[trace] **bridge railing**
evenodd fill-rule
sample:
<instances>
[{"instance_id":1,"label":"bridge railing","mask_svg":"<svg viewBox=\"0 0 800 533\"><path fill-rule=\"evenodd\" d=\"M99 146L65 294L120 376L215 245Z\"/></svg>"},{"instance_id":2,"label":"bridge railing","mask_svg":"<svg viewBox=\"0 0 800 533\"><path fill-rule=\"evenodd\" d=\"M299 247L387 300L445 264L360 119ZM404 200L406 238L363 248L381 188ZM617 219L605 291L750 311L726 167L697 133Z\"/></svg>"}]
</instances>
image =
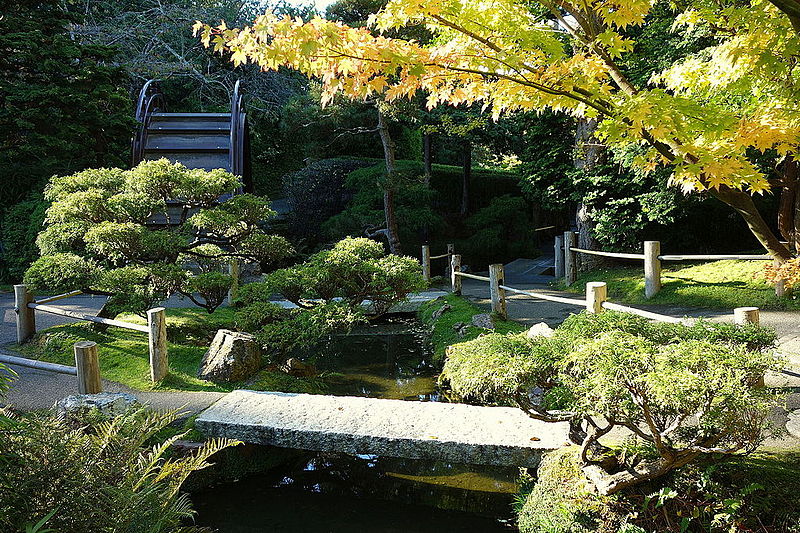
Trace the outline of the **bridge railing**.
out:
<instances>
[{"instance_id":1,"label":"bridge railing","mask_svg":"<svg viewBox=\"0 0 800 533\"><path fill-rule=\"evenodd\" d=\"M168 360L166 330L166 319L165 308L159 307L147 310L147 325L138 324L95 316L88 314L72 311L47 304L60 300L82 294L81 290L72 291L38 300L35 300L33 294L26 285L14 285L17 338L18 343L22 344L31 339L36 332L36 311L72 318L77 320L91 322L140 332L148 334L149 357L152 382L158 382L168 374Z\"/></svg>"}]
</instances>

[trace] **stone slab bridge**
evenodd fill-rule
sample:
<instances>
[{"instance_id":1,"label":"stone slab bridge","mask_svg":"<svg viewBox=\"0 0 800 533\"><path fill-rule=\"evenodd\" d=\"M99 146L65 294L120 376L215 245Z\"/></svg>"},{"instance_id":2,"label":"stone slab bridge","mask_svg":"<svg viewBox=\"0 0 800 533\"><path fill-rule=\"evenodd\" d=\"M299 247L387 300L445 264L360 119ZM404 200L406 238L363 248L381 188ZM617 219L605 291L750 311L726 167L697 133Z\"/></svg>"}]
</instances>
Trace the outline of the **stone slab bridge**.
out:
<instances>
[{"instance_id":1,"label":"stone slab bridge","mask_svg":"<svg viewBox=\"0 0 800 533\"><path fill-rule=\"evenodd\" d=\"M568 445L568 423L547 423L532 419L516 408L382 399L237 390L226 395L198 416L195 423L197 429L211 437L226 437L249 443L315 451L338 452L353 455L373 455L417 459L427 459L467 464L536 467L543 453Z\"/></svg>"}]
</instances>

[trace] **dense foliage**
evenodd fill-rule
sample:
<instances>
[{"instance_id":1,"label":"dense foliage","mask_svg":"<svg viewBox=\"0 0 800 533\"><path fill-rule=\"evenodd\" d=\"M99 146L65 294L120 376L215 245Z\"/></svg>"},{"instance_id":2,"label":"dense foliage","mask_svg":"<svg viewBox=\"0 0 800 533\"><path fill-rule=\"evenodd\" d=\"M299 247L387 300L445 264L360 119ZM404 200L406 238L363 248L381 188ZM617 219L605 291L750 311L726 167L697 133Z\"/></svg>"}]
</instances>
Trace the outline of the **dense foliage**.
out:
<instances>
[{"instance_id":1,"label":"dense foliage","mask_svg":"<svg viewBox=\"0 0 800 533\"><path fill-rule=\"evenodd\" d=\"M48 412L18 416L0 410L0 447L3 451L0 461L0 526L5 531L25 531L40 523L40 531L146 532L153 533L203 531L184 524L194 515L188 496L180 492L181 485L192 472L207 467L209 456L233 443L225 440L210 440L190 455L179 457L172 455L170 447L182 434L163 439L158 434L176 419L176 413L155 413L133 408L123 415L109 420L93 417L80 421L65 421Z\"/></svg>"},{"instance_id":2,"label":"dense foliage","mask_svg":"<svg viewBox=\"0 0 800 533\"><path fill-rule=\"evenodd\" d=\"M669 531L697 532L754 531L793 533L797 531L800 508L797 501L799 463L795 456L763 454L732 458L724 463L701 462L687 466L654 482L647 483L611 497L598 495L582 473L578 449L567 447L546 455L537 471L536 483L529 483L519 501L518 524L521 533L653 533ZM647 451L627 440L619 446L624 453L646 455Z\"/></svg>"},{"instance_id":3,"label":"dense foliage","mask_svg":"<svg viewBox=\"0 0 800 533\"><path fill-rule=\"evenodd\" d=\"M568 318L552 337L503 336L495 333L451 347L441 377L458 396L489 402L513 403L535 418L551 421L570 420L581 435L581 458L584 470L604 494L661 476L701 457L753 451L769 434L768 414L775 397L758 384L767 370L779 368L779 360L767 350L775 341L774 333L752 325L740 326L700 321L691 326L660 323L621 313L605 312L597 315L584 313ZM652 452L652 459L631 462L623 455L612 455L598 443L600 438L616 428L623 428ZM541 398L530 394L534 387L541 391Z\"/></svg>"},{"instance_id":4,"label":"dense foliage","mask_svg":"<svg viewBox=\"0 0 800 533\"><path fill-rule=\"evenodd\" d=\"M421 265L412 258L385 254L382 244L365 238L346 238L329 249L314 254L303 263L275 271L266 276L265 281L243 285L237 304L242 307L237 316L238 327L255 333L269 351L281 351L311 345L335 329L347 328L372 316L381 315L412 292L425 288L426 284L421 275ZM297 310L287 311L268 301L273 293L278 293L298 306Z\"/></svg>"},{"instance_id":5,"label":"dense foliage","mask_svg":"<svg viewBox=\"0 0 800 533\"><path fill-rule=\"evenodd\" d=\"M62 3L50 0L23 0L16 2L5 2L0 21L0 165L3 169L3 186L0 192L0 208L3 249L0 276L19 280L25 268L35 257L31 232L28 228L41 226L42 203L38 195L47 179L54 174L66 174L90 167L123 165L127 163L133 122L130 109L132 104L126 89L127 72L112 62L116 50L110 46L84 44L72 38L70 27L76 19L64 9ZM8 208L27 197L27 201L12 214Z\"/></svg>"},{"instance_id":6,"label":"dense foliage","mask_svg":"<svg viewBox=\"0 0 800 533\"><path fill-rule=\"evenodd\" d=\"M738 211L765 249L779 259L792 257L760 214L750 195L770 190L769 172L748 157L753 150L769 156L773 165L797 152L799 119L793 109L799 93L793 71L799 35L795 7L753 0L750 4L693 2L682 6L674 26L688 35L698 28L714 33L714 42L700 53L680 60L643 82L620 67L636 46L635 34L653 9L653 2L603 2L576 4L543 0L534 4L508 0L487 5L446 0L423 3L393 0L370 21L379 32L395 31L424 22L436 38L429 43L390 37L318 18L303 22L267 13L242 29L198 24L194 27L206 45L230 54L235 65L251 61L270 71L286 66L323 80L323 101L331 101L337 94L362 99L378 93L390 101L426 93L428 106L483 103L496 116L515 110L559 110L598 126L592 136L619 151L639 150L630 163L645 173L667 167L671 181L687 190L706 191Z\"/></svg>"},{"instance_id":7,"label":"dense foliage","mask_svg":"<svg viewBox=\"0 0 800 533\"><path fill-rule=\"evenodd\" d=\"M44 196L52 203L47 211L44 229L36 239L41 255L25 273L25 282L36 289L58 291L80 290L110 296L108 308L114 312L141 312L175 293L181 293L211 313L223 302L231 285L231 279L223 267L233 258L259 262L263 265L275 264L294 252L285 238L265 233L263 223L274 214L266 199L240 193L219 204L220 197L234 193L240 184L237 177L220 169L212 171L194 170L163 160L145 161L129 172L118 169L94 169L51 179Z\"/></svg>"}]
</instances>

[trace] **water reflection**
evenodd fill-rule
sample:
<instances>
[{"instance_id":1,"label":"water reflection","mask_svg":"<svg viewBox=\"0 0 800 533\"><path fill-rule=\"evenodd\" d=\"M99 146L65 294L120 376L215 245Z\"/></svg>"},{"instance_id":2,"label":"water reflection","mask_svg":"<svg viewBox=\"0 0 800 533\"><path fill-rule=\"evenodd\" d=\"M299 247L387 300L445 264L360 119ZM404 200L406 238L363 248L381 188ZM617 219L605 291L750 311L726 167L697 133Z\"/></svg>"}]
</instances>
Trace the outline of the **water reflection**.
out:
<instances>
[{"instance_id":1,"label":"water reflection","mask_svg":"<svg viewBox=\"0 0 800 533\"><path fill-rule=\"evenodd\" d=\"M371 456L350 457L338 454L299 453L295 461L275 470L194 494L193 499L199 514L198 525L216 527L223 533L240 533L260 531L279 532L436 532L451 531L510 532L511 499L517 488L514 481L517 471L507 468L477 469L471 466Z\"/></svg>"},{"instance_id":2,"label":"water reflection","mask_svg":"<svg viewBox=\"0 0 800 533\"><path fill-rule=\"evenodd\" d=\"M304 357L305 362L313 364L318 370L329 374L327 381L329 394L426 401L440 401L436 386L436 370L431 361L432 352L427 334L417 321L395 318L388 322L357 328L348 335L334 336L325 344Z\"/></svg>"}]
</instances>

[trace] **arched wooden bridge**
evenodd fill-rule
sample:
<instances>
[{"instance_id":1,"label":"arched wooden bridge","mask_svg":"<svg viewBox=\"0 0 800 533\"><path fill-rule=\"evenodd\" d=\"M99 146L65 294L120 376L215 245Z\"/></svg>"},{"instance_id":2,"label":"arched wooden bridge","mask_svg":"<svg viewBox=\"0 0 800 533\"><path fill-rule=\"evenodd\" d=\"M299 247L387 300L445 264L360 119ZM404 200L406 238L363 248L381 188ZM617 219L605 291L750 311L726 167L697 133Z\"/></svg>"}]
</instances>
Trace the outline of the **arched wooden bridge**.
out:
<instances>
[{"instance_id":1,"label":"arched wooden bridge","mask_svg":"<svg viewBox=\"0 0 800 533\"><path fill-rule=\"evenodd\" d=\"M136 110L136 119L139 125L132 143L132 162L134 166L144 160L154 160L162 158L181 163L190 168L200 168L208 170L221 168L241 177L243 191L252 192L253 187L250 164L249 130L239 80L235 84L231 100L230 113L202 113L168 112L165 96L160 90L156 80L149 80L141 89Z\"/></svg>"}]
</instances>

